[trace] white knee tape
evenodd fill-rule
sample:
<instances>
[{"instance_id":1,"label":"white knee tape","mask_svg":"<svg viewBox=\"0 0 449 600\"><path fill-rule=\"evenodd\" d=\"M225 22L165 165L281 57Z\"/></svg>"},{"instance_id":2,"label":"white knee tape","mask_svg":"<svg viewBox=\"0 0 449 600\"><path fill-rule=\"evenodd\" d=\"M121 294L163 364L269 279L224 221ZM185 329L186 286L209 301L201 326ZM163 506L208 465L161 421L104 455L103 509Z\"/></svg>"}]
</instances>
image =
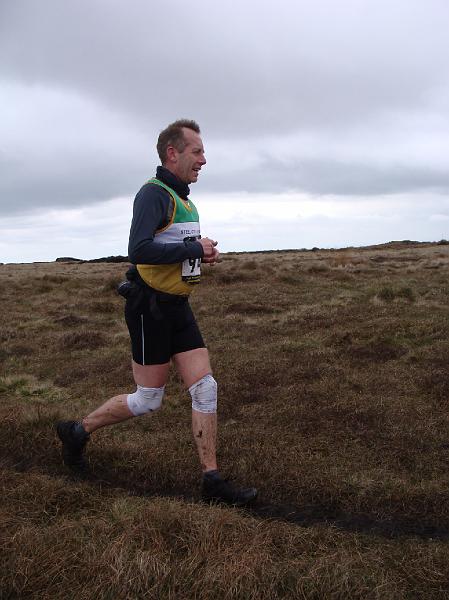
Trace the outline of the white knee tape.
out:
<instances>
[{"instance_id":1,"label":"white knee tape","mask_svg":"<svg viewBox=\"0 0 449 600\"><path fill-rule=\"evenodd\" d=\"M127 403L128 407L134 416L139 416L149 412L157 411L161 406L165 388L165 386L158 388L149 388L137 385L137 389L135 393L127 395Z\"/></svg>"},{"instance_id":2,"label":"white knee tape","mask_svg":"<svg viewBox=\"0 0 449 600\"><path fill-rule=\"evenodd\" d=\"M217 383L210 373L192 385L189 389L192 399L192 409L202 413L217 413Z\"/></svg>"}]
</instances>

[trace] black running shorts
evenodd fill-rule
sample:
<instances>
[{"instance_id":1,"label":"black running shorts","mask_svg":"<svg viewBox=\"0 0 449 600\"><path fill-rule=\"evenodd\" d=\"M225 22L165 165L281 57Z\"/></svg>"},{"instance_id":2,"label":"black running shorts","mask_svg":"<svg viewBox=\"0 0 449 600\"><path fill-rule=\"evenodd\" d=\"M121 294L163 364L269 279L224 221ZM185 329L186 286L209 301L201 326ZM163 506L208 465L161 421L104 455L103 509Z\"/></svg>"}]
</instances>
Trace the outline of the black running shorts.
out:
<instances>
[{"instance_id":1,"label":"black running shorts","mask_svg":"<svg viewBox=\"0 0 449 600\"><path fill-rule=\"evenodd\" d=\"M130 334L133 360L137 363L143 365L163 364L169 362L172 356L180 352L206 347L187 298L181 298L176 302L167 302L148 297L137 308L127 301L125 307L125 318Z\"/></svg>"}]
</instances>

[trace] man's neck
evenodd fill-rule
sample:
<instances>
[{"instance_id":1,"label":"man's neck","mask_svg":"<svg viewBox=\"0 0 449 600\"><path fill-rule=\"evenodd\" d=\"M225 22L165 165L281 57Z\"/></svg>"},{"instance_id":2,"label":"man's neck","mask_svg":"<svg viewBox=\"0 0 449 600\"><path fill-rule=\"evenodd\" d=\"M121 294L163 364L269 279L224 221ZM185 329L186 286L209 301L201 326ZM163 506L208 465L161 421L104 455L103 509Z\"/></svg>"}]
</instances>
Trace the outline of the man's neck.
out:
<instances>
[{"instance_id":1,"label":"man's neck","mask_svg":"<svg viewBox=\"0 0 449 600\"><path fill-rule=\"evenodd\" d=\"M178 178L176 174L175 174L169 169L163 165L157 168L156 174L157 178L164 182L176 192L179 196L183 198L187 198L190 192L189 186Z\"/></svg>"}]
</instances>

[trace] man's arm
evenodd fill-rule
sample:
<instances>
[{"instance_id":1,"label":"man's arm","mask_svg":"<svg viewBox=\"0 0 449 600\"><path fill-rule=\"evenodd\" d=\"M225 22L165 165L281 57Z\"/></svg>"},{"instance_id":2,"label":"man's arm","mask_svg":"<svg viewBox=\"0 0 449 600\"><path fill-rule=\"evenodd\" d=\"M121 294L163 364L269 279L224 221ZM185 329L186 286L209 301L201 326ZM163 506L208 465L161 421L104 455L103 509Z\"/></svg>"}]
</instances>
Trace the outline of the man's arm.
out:
<instances>
[{"instance_id":1,"label":"man's arm","mask_svg":"<svg viewBox=\"0 0 449 600\"><path fill-rule=\"evenodd\" d=\"M159 243L154 241L155 232L167 223L167 218L172 200L166 191L154 185L148 184L143 186L135 197L128 249L129 260L134 264L171 264L181 262L188 258L204 258L203 246L199 241L176 243Z\"/></svg>"}]
</instances>

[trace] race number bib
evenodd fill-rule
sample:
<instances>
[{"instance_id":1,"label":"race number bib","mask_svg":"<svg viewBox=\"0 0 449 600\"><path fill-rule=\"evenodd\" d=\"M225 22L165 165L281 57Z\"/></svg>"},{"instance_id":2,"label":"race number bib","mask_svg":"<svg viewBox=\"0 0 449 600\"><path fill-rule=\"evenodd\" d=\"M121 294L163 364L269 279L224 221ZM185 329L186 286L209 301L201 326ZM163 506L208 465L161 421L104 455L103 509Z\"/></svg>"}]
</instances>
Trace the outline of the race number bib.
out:
<instances>
[{"instance_id":1,"label":"race number bib","mask_svg":"<svg viewBox=\"0 0 449 600\"><path fill-rule=\"evenodd\" d=\"M193 284L200 282L201 272L201 258L190 258L183 261L182 266L181 272L182 280L188 283ZM195 241L199 238L193 237L188 237L183 241Z\"/></svg>"}]
</instances>

